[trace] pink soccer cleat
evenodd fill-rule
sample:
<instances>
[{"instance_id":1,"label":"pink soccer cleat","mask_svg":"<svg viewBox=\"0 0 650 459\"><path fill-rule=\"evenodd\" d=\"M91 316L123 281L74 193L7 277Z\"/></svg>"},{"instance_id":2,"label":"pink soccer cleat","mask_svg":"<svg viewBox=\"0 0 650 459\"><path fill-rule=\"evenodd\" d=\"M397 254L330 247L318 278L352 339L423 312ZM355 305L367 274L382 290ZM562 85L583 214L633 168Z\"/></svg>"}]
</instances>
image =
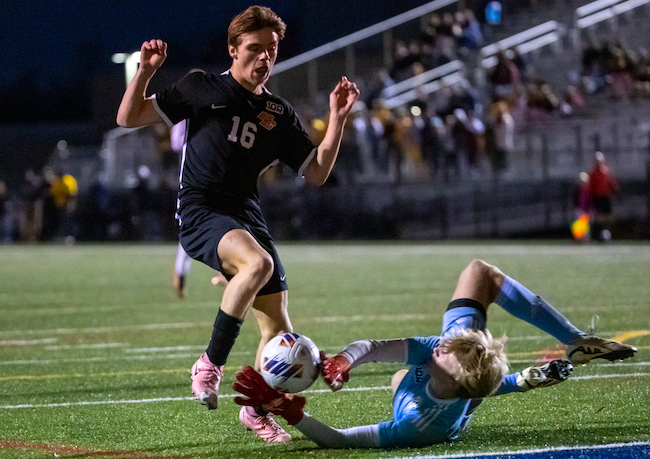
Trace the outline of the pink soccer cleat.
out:
<instances>
[{"instance_id":1,"label":"pink soccer cleat","mask_svg":"<svg viewBox=\"0 0 650 459\"><path fill-rule=\"evenodd\" d=\"M263 440L270 443L287 443L291 440L291 436L276 422L270 414L263 416L257 414L254 408L250 406L242 406L239 414L239 418L242 423L247 429L252 431Z\"/></svg>"},{"instance_id":2,"label":"pink soccer cleat","mask_svg":"<svg viewBox=\"0 0 650 459\"><path fill-rule=\"evenodd\" d=\"M205 352L195 363L192 367L191 372L192 386L192 390L196 397L211 410L217 408L218 402L218 392L220 381L223 375L223 366L214 365L209 359Z\"/></svg>"}]
</instances>

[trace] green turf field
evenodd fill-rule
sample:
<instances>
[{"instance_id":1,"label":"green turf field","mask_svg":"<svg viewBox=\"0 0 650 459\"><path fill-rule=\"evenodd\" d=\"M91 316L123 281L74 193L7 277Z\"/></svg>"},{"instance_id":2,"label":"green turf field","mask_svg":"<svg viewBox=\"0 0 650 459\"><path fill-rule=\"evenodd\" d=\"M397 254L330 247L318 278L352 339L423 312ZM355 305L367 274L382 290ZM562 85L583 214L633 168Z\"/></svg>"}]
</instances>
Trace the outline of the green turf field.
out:
<instances>
[{"instance_id":1,"label":"green turf field","mask_svg":"<svg viewBox=\"0 0 650 459\"><path fill-rule=\"evenodd\" d=\"M191 398L189 368L207 346L222 290L210 284L211 270L195 262L191 270L186 300L177 300L170 284L176 245L0 246L0 458L104 457L291 458L365 458L474 453L650 440L650 244L624 244L577 246L569 242L546 244L368 244L278 245L290 284L290 311L295 330L311 337L320 348L331 354L358 338L389 338L439 334L442 315L461 269L475 256L495 264L555 305L578 327L586 330L594 314L600 316L598 335L623 340L638 347L637 357L618 364L592 364L576 368L571 380L554 387L489 399L478 410L462 441L419 450L337 451L321 450L289 426L294 439L290 445L267 445L243 429L237 418L238 407L232 400L234 373L253 360L260 334L252 316L246 321L227 365L219 410L209 411ZM391 418L389 379L399 365L377 364L354 369L348 387L360 390L330 393L319 380L306 392L309 413L336 428L379 422ZM488 326L494 335L508 334L508 351L513 371L522 369L541 356L559 352L558 343L550 336L512 317L493 304L488 315Z\"/></svg>"}]
</instances>

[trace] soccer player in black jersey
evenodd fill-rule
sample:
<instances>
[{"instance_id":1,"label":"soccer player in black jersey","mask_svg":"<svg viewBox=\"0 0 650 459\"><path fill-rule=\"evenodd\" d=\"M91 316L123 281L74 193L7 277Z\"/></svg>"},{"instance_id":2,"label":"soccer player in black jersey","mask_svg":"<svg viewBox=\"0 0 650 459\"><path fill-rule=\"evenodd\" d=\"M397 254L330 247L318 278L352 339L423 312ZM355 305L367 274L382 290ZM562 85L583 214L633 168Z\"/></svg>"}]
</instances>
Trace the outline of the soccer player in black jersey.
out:
<instances>
[{"instance_id":1,"label":"soccer player in black jersey","mask_svg":"<svg viewBox=\"0 0 650 459\"><path fill-rule=\"evenodd\" d=\"M279 42L284 37L286 25L273 11L266 7L252 6L233 19L228 30L228 50L233 62L230 69L220 75L202 72L191 72L175 84L148 98L146 94L149 81L167 58L167 44L158 38L142 43L139 69L126 90L118 111L117 122L120 126L135 127L164 121L170 126L187 118L187 132L183 150L177 214L180 241L190 256L223 273L228 280L207 350L192 367L192 391L210 410L217 407L219 385L226 360L235 341L246 313L252 307L262 334L255 365L259 368L259 354L264 345L280 331L293 331L287 310L288 296L284 271L260 209L257 186L258 176L267 168L281 160L312 184L319 187L327 180L336 160L345 122L359 94L356 84L343 76L329 96L330 111L328 127L321 144L314 146L303 129L292 107L283 99L268 92L264 85L271 73L277 56ZM239 419L268 442L287 442L291 437L266 413L243 407Z\"/></svg>"}]
</instances>

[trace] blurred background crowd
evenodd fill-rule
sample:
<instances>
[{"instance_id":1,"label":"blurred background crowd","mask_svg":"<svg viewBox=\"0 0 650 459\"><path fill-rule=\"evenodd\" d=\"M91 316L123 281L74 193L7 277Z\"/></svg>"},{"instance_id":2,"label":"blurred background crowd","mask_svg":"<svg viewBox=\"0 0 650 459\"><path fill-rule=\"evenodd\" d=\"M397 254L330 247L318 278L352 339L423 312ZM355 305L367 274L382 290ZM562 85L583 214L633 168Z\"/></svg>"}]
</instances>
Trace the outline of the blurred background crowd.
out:
<instances>
[{"instance_id":1,"label":"blurred background crowd","mask_svg":"<svg viewBox=\"0 0 650 459\"><path fill-rule=\"evenodd\" d=\"M352 76L363 93L346 127L340 155L328 188L376 190L414 185L409 192L418 196L423 189L448 190L471 184L530 182L534 178L545 186L554 178L562 181L563 209L568 216L579 174L591 166L594 151L607 150L608 137L599 126L588 136L580 132L584 125L611 113L646 113L650 99L650 39L636 29L650 16L646 7L636 9L634 21L626 16L582 30L572 29L576 9L591 2L573 0L568 2L507 2L491 1L459 2L427 14L392 32L390 64L357 69ZM102 145L91 147L59 141L49 156L13 169L13 175L0 173L0 233L3 242L21 241L132 240L150 241L175 240L174 210L180 152L167 126L154 126L133 131L101 125ZM280 166L269 170L260 180L272 203L288 189L302 198L295 206L308 218L319 220L333 212L310 195L291 173ZM541 23L544 15L562 22L556 42L528 53L519 46L499 47L486 65L485 47ZM416 85L413 97L395 106L386 103L389 89L458 62L462 76L451 82L441 79L435 91L424 91ZM325 132L327 116L323 93L314 98L290 98L309 136L317 143ZM326 232L310 236L294 212L285 211L276 217L295 229L279 234L298 238L334 235ZM578 144L570 164L561 165L567 155L567 145L546 145L571 126L566 142ZM375 234L371 227L387 223L380 192L368 200L382 209L381 218L368 219L365 235ZM628 152L641 158L631 169L645 168L645 144L641 143ZM12 96L1 117L20 117L25 104L12 108ZM606 156L617 158L616 167L628 161L611 147ZM454 203L447 195L443 210L449 214ZM401 233L379 232L381 236L409 237ZM650 122L639 114L635 126ZM188 69L179 65L172 76ZM645 173L630 180L648 180ZM553 162L562 172L553 175Z\"/></svg>"}]
</instances>

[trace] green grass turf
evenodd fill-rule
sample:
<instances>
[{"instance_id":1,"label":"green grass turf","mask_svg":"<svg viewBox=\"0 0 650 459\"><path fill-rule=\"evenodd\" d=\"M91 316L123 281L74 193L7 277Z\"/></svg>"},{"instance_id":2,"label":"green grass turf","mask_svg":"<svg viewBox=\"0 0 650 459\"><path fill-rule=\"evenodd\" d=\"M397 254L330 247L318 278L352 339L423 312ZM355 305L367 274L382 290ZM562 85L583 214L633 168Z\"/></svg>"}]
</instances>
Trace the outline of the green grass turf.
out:
<instances>
[{"instance_id":1,"label":"green grass turf","mask_svg":"<svg viewBox=\"0 0 650 459\"><path fill-rule=\"evenodd\" d=\"M366 458L433 454L481 452L650 440L650 369L650 244L624 244L577 246L567 243L372 244L279 244L290 287L290 312L295 330L311 337L321 349L333 354L351 341L362 338L391 338L440 333L441 317L463 267L475 256L491 262L554 304L578 327L586 330L594 313L600 316L598 335L623 338L640 349L636 357L621 364L592 364L576 368L572 379L555 387L490 399L480 406L463 440L419 450L322 451L293 428L288 428L295 440L289 445L266 445L240 426L231 387L235 372L252 362L260 335L253 317L246 321L228 362L219 410L209 411L191 399L189 369L208 343L222 290L210 284L211 270L195 262L190 273L186 300L177 300L170 284L176 245L0 246L0 458L98 457L69 448L125 453L124 457L318 458L339 457ZM332 393L318 380L307 394L309 412L320 420L340 428L383 421L391 418L390 378L400 365L376 364L354 369L348 387L368 390ZM507 333L512 370L520 370L535 361L542 351L557 348L557 342L539 330L512 317L493 304L487 324L495 336ZM133 403L119 402L163 398L173 400Z\"/></svg>"}]
</instances>

